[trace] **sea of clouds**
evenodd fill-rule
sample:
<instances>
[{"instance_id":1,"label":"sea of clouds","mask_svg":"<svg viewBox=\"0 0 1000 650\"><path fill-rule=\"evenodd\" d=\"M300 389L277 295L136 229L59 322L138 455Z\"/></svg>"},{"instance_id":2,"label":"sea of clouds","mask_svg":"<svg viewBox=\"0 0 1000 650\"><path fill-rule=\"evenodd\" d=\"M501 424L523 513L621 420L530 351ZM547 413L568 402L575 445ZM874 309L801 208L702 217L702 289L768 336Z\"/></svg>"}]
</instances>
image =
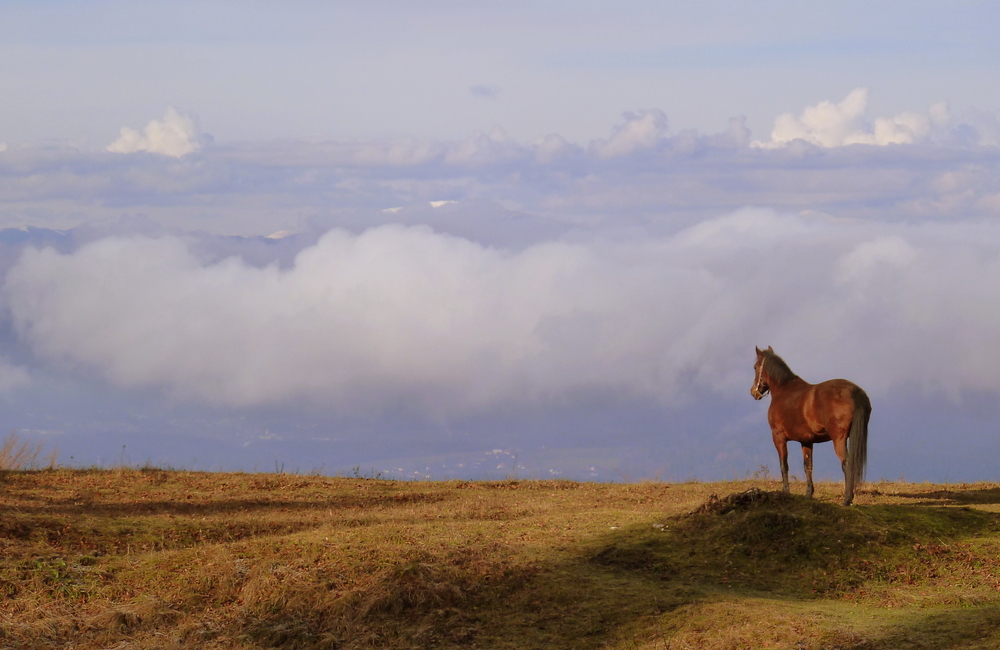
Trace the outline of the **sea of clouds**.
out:
<instances>
[{"instance_id":1,"label":"sea of clouds","mask_svg":"<svg viewBox=\"0 0 1000 650\"><path fill-rule=\"evenodd\" d=\"M524 438L495 429L499 412L541 446L573 446L573 426L590 445L636 450L655 443L669 473L727 477L772 454L760 406L749 399L753 345L773 345L796 372L813 381L844 375L868 389L884 422L905 421L915 402L941 416L976 404L976 417L961 424L976 437L1000 420L983 402L1000 394L1000 120L997 113L969 109L956 115L945 103L890 117L867 116L868 90L857 89L838 102L827 101L777 117L771 134L754 138L738 116L716 134L671 130L667 115L655 108L627 113L606 138L579 145L552 134L527 143L515 142L499 127L458 142L424 140L215 143L193 116L173 108L141 130L127 127L105 151L8 143L0 155L0 264L3 271L0 388L10 401L33 405L11 426L36 430L52 385L96 385L109 406L141 398L157 404L151 425L107 424L146 437L185 409L208 409L230 435L240 428L259 433L261 413L286 413L288 439L296 428L354 430L343 422L367 422L351 444L358 458L390 458L391 453L356 446L374 429L426 422L418 437L445 455L458 435L463 449L493 449L496 438L527 446ZM696 438L726 431L760 438L746 455L739 439L686 464L672 450L693 450ZM943 432L894 429L872 433L887 444L912 437L923 446ZM933 458L911 450L910 475L932 474ZM610 423L643 414L634 440ZM579 477L589 458L559 471ZM592 413L590 431L572 414Z\"/></svg>"},{"instance_id":2,"label":"sea of clouds","mask_svg":"<svg viewBox=\"0 0 1000 650\"><path fill-rule=\"evenodd\" d=\"M1000 326L1000 224L880 224L746 208L667 235L552 241L513 250L491 247L422 226L383 225L355 233L335 228L298 252L289 266L253 266L237 256L208 262L180 237L112 236L87 243L71 253L30 247L7 274L2 296L17 337L42 362L87 367L116 387L159 387L178 397L237 407L308 399L351 414L406 404L418 412L449 415L484 408L562 399L590 390L625 393L669 405L711 393L742 393L751 346L774 342L807 373L849 373L876 395L904 383L959 399L967 388L1000 392L1000 346L993 341Z\"/></svg>"}]
</instances>

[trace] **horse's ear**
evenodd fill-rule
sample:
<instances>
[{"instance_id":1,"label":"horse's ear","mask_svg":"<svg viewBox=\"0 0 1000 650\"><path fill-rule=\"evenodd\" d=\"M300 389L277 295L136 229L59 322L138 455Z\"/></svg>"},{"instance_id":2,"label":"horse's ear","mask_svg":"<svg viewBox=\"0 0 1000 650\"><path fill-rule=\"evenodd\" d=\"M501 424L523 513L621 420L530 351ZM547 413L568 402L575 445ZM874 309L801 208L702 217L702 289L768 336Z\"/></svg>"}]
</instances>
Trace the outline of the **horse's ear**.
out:
<instances>
[{"instance_id":1,"label":"horse's ear","mask_svg":"<svg viewBox=\"0 0 1000 650\"><path fill-rule=\"evenodd\" d=\"M768 353L772 353L773 355L773 349L770 345L767 350Z\"/></svg>"},{"instance_id":2,"label":"horse's ear","mask_svg":"<svg viewBox=\"0 0 1000 650\"><path fill-rule=\"evenodd\" d=\"M757 356L759 356L763 353L762 352L759 347L755 346L755 348Z\"/></svg>"}]
</instances>

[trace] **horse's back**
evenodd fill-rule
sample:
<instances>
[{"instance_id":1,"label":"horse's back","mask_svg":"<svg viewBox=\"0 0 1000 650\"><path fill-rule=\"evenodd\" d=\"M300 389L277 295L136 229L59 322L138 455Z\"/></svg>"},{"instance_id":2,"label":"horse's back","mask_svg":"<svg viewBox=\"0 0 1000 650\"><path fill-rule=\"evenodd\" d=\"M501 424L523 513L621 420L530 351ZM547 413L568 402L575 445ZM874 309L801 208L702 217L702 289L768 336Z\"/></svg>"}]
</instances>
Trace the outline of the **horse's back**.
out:
<instances>
[{"instance_id":1,"label":"horse's back","mask_svg":"<svg viewBox=\"0 0 1000 650\"><path fill-rule=\"evenodd\" d=\"M846 379L832 379L814 385L814 404L817 419L825 423L825 426L834 428L849 427L856 408L861 407L865 412L865 420L871 409L870 401L865 391L856 384Z\"/></svg>"},{"instance_id":2,"label":"horse's back","mask_svg":"<svg viewBox=\"0 0 1000 650\"><path fill-rule=\"evenodd\" d=\"M870 412L871 406L870 399L862 388L853 382L845 379L831 379L815 385L818 394L824 399L832 401L847 402L858 405Z\"/></svg>"},{"instance_id":3,"label":"horse's back","mask_svg":"<svg viewBox=\"0 0 1000 650\"><path fill-rule=\"evenodd\" d=\"M819 397L829 400L848 401L853 402L855 391L865 392L856 384L846 379L832 379L814 385L814 389Z\"/></svg>"}]
</instances>

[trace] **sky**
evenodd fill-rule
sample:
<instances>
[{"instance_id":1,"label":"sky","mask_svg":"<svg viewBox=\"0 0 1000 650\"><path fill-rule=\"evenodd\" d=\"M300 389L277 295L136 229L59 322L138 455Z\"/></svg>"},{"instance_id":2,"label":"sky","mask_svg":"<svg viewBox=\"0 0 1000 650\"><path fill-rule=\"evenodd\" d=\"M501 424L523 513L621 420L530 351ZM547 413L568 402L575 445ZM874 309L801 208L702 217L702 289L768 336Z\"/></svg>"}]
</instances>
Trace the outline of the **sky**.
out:
<instances>
[{"instance_id":1,"label":"sky","mask_svg":"<svg viewBox=\"0 0 1000 650\"><path fill-rule=\"evenodd\" d=\"M823 8L788 2L364 3L76 3L55 1L0 3L0 380L0 427L59 450L60 463L74 466L140 464L210 470L289 471L418 479L548 477L603 481L728 479L779 472L762 402L750 399L755 346L770 346L809 382L844 376L865 388L873 401L868 478L944 481L1000 480L1000 175L1000 47L992 33L1000 14L993 2L846 2ZM816 450L817 476L837 480L839 465L829 444Z\"/></svg>"}]
</instances>

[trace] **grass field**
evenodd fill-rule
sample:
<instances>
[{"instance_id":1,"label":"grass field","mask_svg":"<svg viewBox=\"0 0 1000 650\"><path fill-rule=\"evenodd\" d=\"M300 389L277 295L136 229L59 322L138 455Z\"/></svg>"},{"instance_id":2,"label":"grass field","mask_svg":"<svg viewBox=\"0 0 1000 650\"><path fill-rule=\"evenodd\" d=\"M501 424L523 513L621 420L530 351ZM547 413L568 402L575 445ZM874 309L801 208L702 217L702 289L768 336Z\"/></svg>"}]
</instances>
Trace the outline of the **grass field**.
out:
<instances>
[{"instance_id":1,"label":"grass field","mask_svg":"<svg viewBox=\"0 0 1000 650\"><path fill-rule=\"evenodd\" d=\"M815 649L1000 648L1000 485L867 484L850 509L838 506L841 484L819 484L815 500L780 495L777 482L595 484L558 481L408 482L292 475L202 473L153 469L91 470L51 469L0 473L0 648L416 648Z\"/></svg>"}]
</instances>

